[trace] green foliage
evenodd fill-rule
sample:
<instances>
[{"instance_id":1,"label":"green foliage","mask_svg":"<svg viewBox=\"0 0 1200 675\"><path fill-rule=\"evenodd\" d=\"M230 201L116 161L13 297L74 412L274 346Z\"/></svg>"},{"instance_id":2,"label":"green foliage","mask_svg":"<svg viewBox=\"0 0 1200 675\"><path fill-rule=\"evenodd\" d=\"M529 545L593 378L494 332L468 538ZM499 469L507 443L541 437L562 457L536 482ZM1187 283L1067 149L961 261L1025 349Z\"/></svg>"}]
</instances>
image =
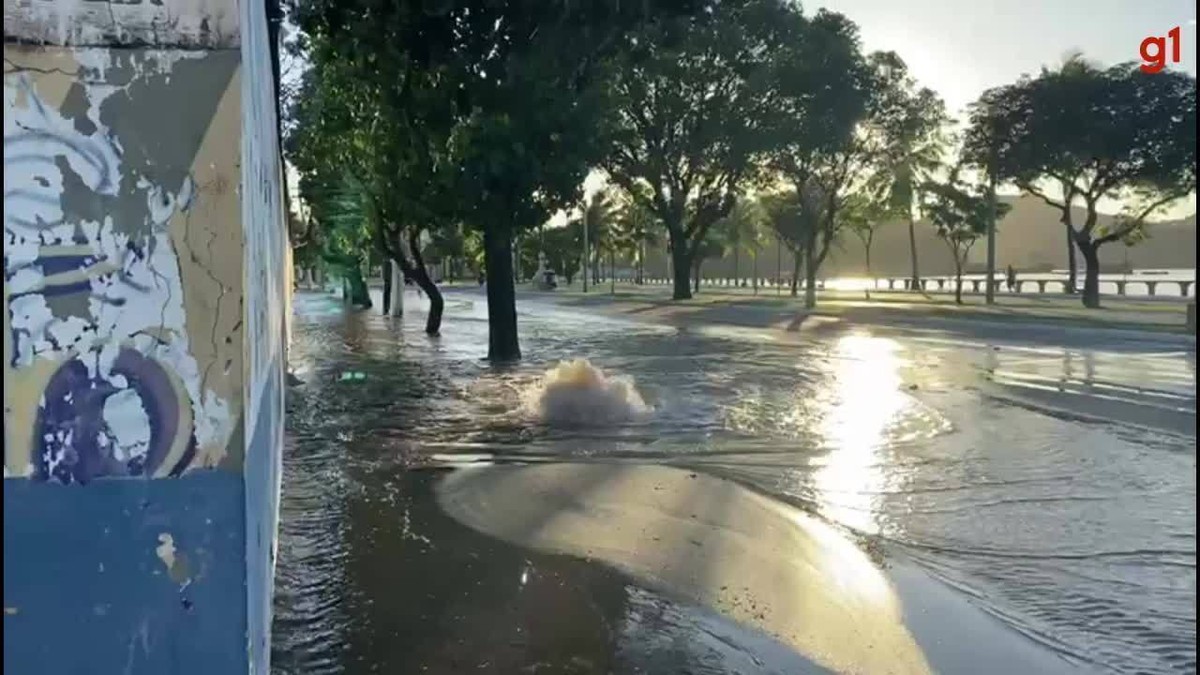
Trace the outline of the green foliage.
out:
<instances>
[{"instance_id":1,"label":"green foliage","mask_svg":"<svg viewBox=\"0 0 1200 675\"><path fill-rule=\"evenodd\" d=\"M759 199L759 203L765 215L767 224L770 229L786 247L794 253L802 251L809 238L807 226L811 222L802 218L800 201L794 190L786 189L761 195Z\"/></svg>"},{"instance_id":2,"label":"green foliage","mask_svg":"<svg viewBox=\"0 0 1200 675\"><path fill-rule=\"evenodd\" d=\"M1082 301L1086 307L1099 306L1099 247L1108 242L1123 241L1130 245L1143 238L1147 220L1164 207L1196 191L1196 79L1183 72L1142 73L1134 63L1119 64L1104 70L1075 56L1057 70L1043 70L1037 78L1023 78L1014 84L989 90L972 106L971 123L964 144L964 158L972 165L983 168L1001 182L1009 182L1058 209L1087 265ZM1123 202L1126 212L1108 227L1100 226L1096 205L1104 198ZM1074 207L1081 204L1085 212L1083 223L1075 222Z\"/></svg>"},{"instance_id":3,"label":"green foliage","mask_svg":"<svg viewBox=\"0 0 1200 675\"><path fill-rule=\"evenodd\" d=\"M776 114L771 107L772 62L802 19L797 9L773 0L729 0L712 4L697 16L669 18L644 26L629 49L615 61L611 87L613 113L607 126L612 145L604 164L611 179L662 222L668 234L677 269L688 269L693 254L708 240L708 230L731 209L742 187L756 177L759 167L756 159L770 146L769 122ZM676 282L676 297L689 297L685 276Z\"/></svg>"},{"instance_id":4,"label":"green foliage","mask_svg":"<svg viewBox=\"0 0 1200 675\"><path fill-rule=\"evenodd\" d=\"M885 196L883 200L873 199L865 191L850 195L844 204L839 214L843 223L841 230L854 236L862 243L867 252L867 264L870 265L870 248L879 229L887 223L889 218L894 215L893 205Z\"/></svg>"},{"instance_id":5,"label":"green foliage","mask_svg":"<svg viewBox=\"0 0 1200 675\"><path fill-rule=\"evenodd\" d=\"M920 189L941 167L947 139L945 129L949 120L944 104L934 91L918 86L899 57L890 51L871 55L880 75L879 100L872 113L872 120L878 144L874 149L868 189L880 196L880 202L889 212L906 220L913 218L920 201Z\"/></svg>"},{"instance_id":6,"label":"green foliage","mask_svg":"<svg viewBox=\"0 0 1200 675\"><path fill-rule=\"evenodd\" d=\"M959 181L956 175L944 183L934 182L927 183L922 187L927 196L922 206L924 214L932 223L939 237L950 242L968 243L986 234L991 220L988 197ZM997 202L997 217L1009 205Z\"/></svg>"},{"instance_id":7,"label":"green foliage","mask_svg":"<svg viewBox=\"0 0 1200 675\"><path fill-rule=\"evenodd\" d=\"M693 258L693 264L698 267L701 262L713 258L720 258L726 253L728 245L723 233L715 229L709 229L704 239L694 246L695 252Z\"/></svg>"},{"instance_id":8,"label":"green foliage","mask_svg":"<svg viewBox=\"0 0 1200 675\"><path fill-rule=\"evenodd\" d=\"M767 217L763 207L759 201L750 197L744 196L739 198L730 213L719 221L714 227L720 234L727 250L736 253L745 252L754 254L762 247L767 223Z\"/></svg>"},{"instance_id":9,"label":"green foliage","mask_svg":"<svg viewBox=\"0 0 1200 675\"><path fill-rule=\"evenodd\" d=\"M1000 181L1008 181L1063 211L1065 218L1071 219L1070 206L1081 204L1087 212L1084 223L1071 223L1081 248L1140 236L1136 233L1157 210L1195 191L1196 182L1196 80L1186 73L1171 71L1150 75L1141 72L1135 64L1120 64L1103 70L1076 57L1057 70L1044 70L1039 76L987 91L972 107L971 124L964 143L965 158L978 167L991 167ZM1103 198L1119 200L1128 205L1126 217L1115 220L1116 226L1108 230L1099 229L1095 206Z\"/></svg>"},{"instance_id":10,"label":"green foliage","mask_svg":"<svg viewBox=\"0 0 1200 675\"><path fill-rule=\"evenodd\" d=\"M581 227L585 222L589 246L593 255L614 250L618 244L617 221L619 204L617 194L612 190L607 188L598 191L587 197L582 204L577 219Z\"/></svg>"},{"instance_id":11,"label":"green foliage","mask_svg":"<svg viewBox=\"0 0 1200 675\"><path fill-rule=\"evenodd\" d=\"M811 45L800 43L791 59L803 63L835 58L845 78L834 79L824 70L815 71L780 93L789 113L814 98L808 92L815 87L823 104L819 113L806 118L794 115L778 127L779 142L770 159L773 166L805 199L796 199L794 205L803 211L796 220L774 218L783 239L807 260L810 287L818 269L849 223L864 235L862 213L842 213L848 206L861 210L868 204L885 208L888 212L911 218L921 177L934 171L940 160L946 117L942 103L931 90L918 88L902 60L892 52L876 52L864 58L859 52L856 26L839 15L821 11L810 26ZM865 222L881 222L874 216Z\"/></svg>"},{"instance_id":12,"label":"green foliage","mask_svg":"<svg viewBox=\"0 0 1200 675\"><path fill-rule=\"evenodd\" d=\"M307 171L341 169L357 178L373 227L373 242L403 265L411 254L413 267L421 274L420 247L413 244L422 231L464 226L483 235L483 256L488 277L489 355L502 360L519 356L511 268L512 238L543 223L554 213L576 202L584 176L605 151L600 124L606 113L606 65L626 45L625 34L661 14L694 11L698 2L679 0L650 4L632 3L579 3L568 0L510 3L481 0L447 0L435 3L406 0L300 0L296 14L314 70L310 95L300 97L300 141L293 144Z\"/></svg>"},{"instance_id":13,"label":"green foliage","mask_svg":"<svg viewBox=\"0 0 1200 675\"><path fill-rule=\"evenodd\" d=\"M465 230L463 237L463 257L473 273L478 274L485 270L485 256L483 248L483 240L482 233L476 230Z\"/></svg>"},{"instance_id":14,"label":"green foliage","mask_svg":"<svg viewBox=\"0 0 1200 675\"><path fill-rule=\"evenodd\" d=\"M582 227L580 221L572 221L562 227L544 230L543 249L549 267L562 276L567 283L571 283L579 272L582 259Z\"/></svg>"},{"instance_id":15,"label":"green foliage","mask_svg":"<svg viewBox=\"0 0 1200 675\"><path fill-rule=\"evenodd\" d=\"M839 168L837 161L856 148L860 123L866 116L872 90L872 74L860 51L857 26L841 14L821 10L810 20L798 17L789 23L788 35L772 64L776 86L769 101L773 114L770 118L772 137L769 158L770 166L795 187L802 185L819 170L834 172Z\"/></svg>"},{"instance_id":16,"label":"green foliage","mask_svg":"<svg viewBox=\"0 0 1200 675\"><path fill-rule=\"evenodd\" d=\"M957 272L960 277L968 252L979 237L986 235L994 214L995 220L1001 220L1011 207L1008 203L994 202L985 189L972 186L960 180L959 171L957 166L945 182L930 181L924 184L922 190L926 197L922 205L923 214L931 221L938 235L948 246L954 256Z\"/></svg>"},{"instance_id":17,"label":"green foliage","mask_svg":"<svg viewBox=\"0 0 1200 675\"><path fill-rule=\"evenodd\" d=\"M660 240L659 230L661 223L655 213L645 206L645 202L623 194L616 207L616 217L613 223L616 251L621 254L631 258L640 256L645 247L657 244Z\"/></svg>"}]
</instances>

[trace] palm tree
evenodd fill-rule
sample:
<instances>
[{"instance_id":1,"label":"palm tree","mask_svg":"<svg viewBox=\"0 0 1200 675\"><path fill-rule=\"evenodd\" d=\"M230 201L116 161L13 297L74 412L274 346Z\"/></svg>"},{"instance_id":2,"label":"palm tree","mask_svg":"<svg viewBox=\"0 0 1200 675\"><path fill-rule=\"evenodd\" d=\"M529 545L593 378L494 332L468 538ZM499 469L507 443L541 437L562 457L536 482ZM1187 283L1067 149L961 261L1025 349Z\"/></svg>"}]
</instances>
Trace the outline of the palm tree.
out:
<instances>
[{"instance_id":1,"label":"palm tree","mask_svg":"<svg viewBox=\"0 0 1200 675\"><path fill-rule=\"evenodd\" d=\"M658 240L656 232L657 224L657 217L640 202L624 194L619 202L613 225L615 250L636 263L635 283L642 284L643 280L647 247L656 244Z\"/></svg>"},{"instance_id":2,"label":"palm tree","mask_svg":"<svg viewBox=\"0 0 1200 675\"><path fill-rule=\"evenodd\" d=\"M916 214L920 198L921 186L925 184L941 166L943 147L941 139L923 141L910 138L900 145L899 150L889 168L892 176L890 184L885 187L886 192L885 201L891 210L907 220L910 249L911 273L911 282L914 289L918 289L920 285L920 275L915 233Z\"/></svg>"},{"instance_id":3,"label":"palm tree","mask_svg":"<svg viewBox=\"0 0 1200 675\"><path fill-rule=\"evenodd\" d=\"M793 266L790 282L790 293L793 298L797 295L804 256L805 245L808 239L806 230L807 222L801 218L800 199L792 189L766 194L761 197L760 201L766 220L767 225L775 234L779 250L787 249L792 256ZM777 260L776 284L780 284L782 279L781 260Z\"/></svg>"},{"instance_id":4,"label":"palm tree","mask_svg":"<svg viewBox=\"0 0 1200 675\"><path fill-rule=\"evenodd\" d=\"M724 234L725 243L734 254L734 274L735 284L740 281L740 253L744 250L752 255L755 261L755 288L757 288L757 253L761 245L765 215L759 203L752 198L744 197L739 200L727 216L717 223L715 228Z\"/></svg>"},{"instance_id":5,"label":"palm tree","mask_svg":"<svg viewBox=\"0 0 1200 675\"><path fill-rule=\"evenodd\" d=\"M586 197L581 208L580 217L584 223L586 232L584 244L585 274L590 269L593 283L599 283L601 252L611 246L612 232L612 222L616 206L616 196L610 188L604 188Z\"/></svg>"},{"instance_id":6,"label":"palm tree","mask_svg":"<svg viewBox=\"0 0 1200 675\"><path fill-rule=\"evenodd\" d=\"M927 88L916 89L915 81L906 76L903 89L913 92L905 97L900 115L889 125L880 170L875 177L873 188L891 210L907 220L909 233L912 284L915 289L921 285L915 234L916 213L920 202L921 187L941 168L943 151L947 143L945 129L949 119L942 101L935 92ZM881 58L899 59L892 54ZM904 65L898 62L892 68L899 68Z\"/></svg>"}]
</instances>

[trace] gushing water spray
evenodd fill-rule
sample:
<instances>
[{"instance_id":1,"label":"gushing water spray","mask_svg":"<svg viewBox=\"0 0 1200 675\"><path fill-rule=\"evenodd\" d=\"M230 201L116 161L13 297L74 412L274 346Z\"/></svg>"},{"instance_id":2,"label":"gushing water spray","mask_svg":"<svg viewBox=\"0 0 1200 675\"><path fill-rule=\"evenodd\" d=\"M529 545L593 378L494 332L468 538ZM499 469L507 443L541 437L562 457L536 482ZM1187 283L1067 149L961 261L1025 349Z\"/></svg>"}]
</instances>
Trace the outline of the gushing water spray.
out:
<instances>
[{"instance_id":1,"label":"gushing water spray","mask_svg":"<svg viewBox=\"0 0 1200 675\"><path fill-rule=\"evenodd\" d=\"M652 412L637 391L630 377L609 377L585 359L577 359L569 362L563 362L546 372L542 379L523 394L524 408L548 426L569 428L600 427L637 421Z\"/></svg>"}]
</instances>

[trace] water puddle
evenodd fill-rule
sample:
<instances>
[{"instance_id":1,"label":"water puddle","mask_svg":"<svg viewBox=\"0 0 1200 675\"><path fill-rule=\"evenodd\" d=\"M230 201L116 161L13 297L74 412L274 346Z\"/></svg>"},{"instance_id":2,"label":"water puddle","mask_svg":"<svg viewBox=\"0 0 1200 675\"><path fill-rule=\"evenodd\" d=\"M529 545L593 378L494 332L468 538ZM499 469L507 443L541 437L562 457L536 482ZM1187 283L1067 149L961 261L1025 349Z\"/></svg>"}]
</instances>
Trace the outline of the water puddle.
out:
<instances>
[{"instance_id":1,"label":"water puddle","mask_svg":"<svg viewBox=\"0 0 1200 675\"><path fill-rule=\"evenodd\" d=\"M782 558L811 561L809 569L782 566L762 548L787 545L800 552L813 530L760 510L759 494L791 504L845 541L874 542L949 585L996 621L1068 656L1126 672L1166 673L1195 670L1195 436L1150 433L1048 414L1042 406L996 405L988 368L1032 384L1062 368L1062 351L1010 350L843 327L767 340L760 329L681 330L529 301L520 316L525 362L497 369L480 360L488 338L483 303L472 293L450 296L442 339L426 339L418 312L399 321L364 312L342 314L329 296L299 295L292 360L306 383L289 391L289 451L285 456L275 650L278 672L458 672L670 672L649 667L675 657L705 673L793 646L808 650L804 668L875 671L837 644L857 639L847 626L862 625L902 671L946 670L929 648L925 664L898 619L885 578L857 604L828 619L800 599L837 583L815 584L822 561L790 553ZM701 607L750 630L723 656L681 655L682 636L723 635ZM1187 408L1172 360L1141 360L1156 404ZM1070 380L1119 385L1129 379L1115 358L1097 353L1091 379L1072 361ZM534 557L538 590L519 580ZM629 626L663 626L630 643ZM1107 396L1140 396L1139 392L1091 386ZM981 663L977 672L1008 673L1003 663ZM713 526L697 530L690 515L704 512ZM788 599L767 592L774 583L795 591ZM763 671L798 671L767 658ZM568 629L595 634L587 640L566 637Z\"/></svg>"}]
</instances>

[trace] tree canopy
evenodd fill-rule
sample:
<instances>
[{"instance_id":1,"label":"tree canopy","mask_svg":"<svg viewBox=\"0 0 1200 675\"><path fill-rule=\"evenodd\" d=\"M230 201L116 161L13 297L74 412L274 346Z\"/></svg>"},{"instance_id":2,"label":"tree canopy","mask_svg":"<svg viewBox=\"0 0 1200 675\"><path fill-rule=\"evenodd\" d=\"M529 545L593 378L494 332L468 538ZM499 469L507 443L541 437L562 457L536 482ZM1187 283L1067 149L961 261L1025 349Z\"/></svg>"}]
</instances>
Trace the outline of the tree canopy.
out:
<instances>
[{"instance_id":1,"label":"tree canopy","mask_svg":"<svg viewBox=\"0 0 1200 675\"><path fill-rule=\"evenodd\" d=\"M626 35L647 20L695 10L703 3L681 0L644 5L636 3L577 3L567 0L503 3L457 0L434 3L406 0L301 0L296 13L314 69L314 109L306 136L320 135L314 155L357 176L375 224L375 243L400 262L419 255L419 247L402 245L416 240L420 230L462 224L482 234L488 295L490 357L497 359L519 358L512 265L512 240L519 232L542 225L553 213L576 202L584 176L605 151L599 125L605 114L606 64L627 45ZM411 261L419 280L422 264Z\"/></svg>"},{"instance_id":2,"label":"tree canopy","mask_svg":"<svg viewBox=\"0 0 1200 675\"><path fill-rule=\"evenodd\" d=\"M1086 263L1083 303L1087 306L1099 306L1099 246L1119 240L1131 242L1142 236L1148 219L1166 206L1196 191L1196 80L1185 72L1142 73L1135 64L1125 63L1104 69L1075 58L1057 70L1044 70L1039 76L987 91L972 107L970 127L964 145L965 157L976 166L990 168L1001 182L1009 182L1058 209ZM1123 203L1126 210L1108 229L1099 225L1097 206L1105 198ZM1083 207L1083 222L1077 222L1074 208Z\"/></svg>"},{"instance_id":3,"label":"tree canopy","mask_svg":"<svg viewBox=\"0 0 1200 675\"><path fill-rule=\"evenodd\" d=\"M757 176L760 155L770 146L771 92L776 85L772 63L782 54L789 39L799 39L804 20L797 9L776 0L729 0L712 4L710 11L648 23L635 35L630 48L613 64L611 113L607 129L611 143L604 165L611 179L656 216L666 228L674 261L674 295L678 300L692 295L688 283L694 255L707 238L709 228L730 211L743 187Z\"/></svg>"},{"instance_id":4,"label":"tree canopy","mask_svg":"<svg viewBox=\"0 0 1200 675\"><path fill-rule=\"evenodd\" d=\"M955 298L957 303L962 304L962 274L969 252L979 237L986 235L994 219L1001 219L1011 207L1005 203L998 203L985 187L972 186L960 178L961 166L956 166L945 181L928 181L920 187L924 197L921 207L924 214L931 222L940 238L946 243L954 259L956 275Z\"/></svg>"}]
</instances>

